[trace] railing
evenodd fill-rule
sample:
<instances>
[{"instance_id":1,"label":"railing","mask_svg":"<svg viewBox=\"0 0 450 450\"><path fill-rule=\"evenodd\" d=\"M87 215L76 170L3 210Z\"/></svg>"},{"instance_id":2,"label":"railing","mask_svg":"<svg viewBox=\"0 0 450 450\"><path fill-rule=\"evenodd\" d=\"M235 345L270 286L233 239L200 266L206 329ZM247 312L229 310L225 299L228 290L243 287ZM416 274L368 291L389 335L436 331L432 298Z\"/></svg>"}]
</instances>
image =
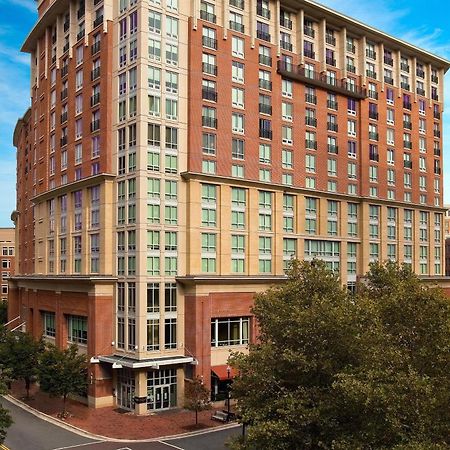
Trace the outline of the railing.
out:
<instances>
[{"instance_id":1,"label":"railing","mask_svg":"<svg viewBox=\"0 0 450 450\"><path fill-rule=\"evenodd\" d=\"M390 66L393 66L393 58L385 55L384 58L384 63Z\"/></svg>"},{"instance_id":2,"label":"railing","mask_svg":"<svg viewBox=\"0 0 450 450\"><path fill-rule=\"evenodd\" d=\"M369 111L369 118L371 119L378 120L379 116L379 113L375 111Z\"/></svg>"},{"instance_id":3,"label":"railing","mask_svg":"<svg viewBox=\"0 0 450 450\"><path fill-rule=\"evenodd\" d=\"M269 33L259 30L257 30L257 38L260 39L270 42L271 37Z\"/></svg>"},{"instance_id":4,"label":"railing","mask_svg":"<svg viewBox=\"0 0 450 450\"><path fill-rule=\"evenodd\" d=\"M353 53L355 53L356 49L355 45L350 43L347 43L346 46L347 51Z\"/></svg>"},{"instance_id":5,"label":"railing","mask_svg":"<svg viewBox=\"0 0 450 450\"><path fill-rule=\"evenodd\" d=\"M215 14L210 13L206 12L208 11L202 10L200 12L200 18L203 20L210 21L208 22L216 23L216 21L217 19Z\"/></svg>"},{"instance_id":6,"label":"railing","mask_svg":"<svg viewBox=\"0 0 450 450\"><path fill-rule=\"evenodd\" d=\"M305 142L305 148L310 149L316 149L317 151L317 141L311 140L306 139Z\"/></svg>"},{"instance_id":7,"label":"railing","mask_svg":"<svg viewBox=\"0 0 450 450\"><path fill-rule=\"evenodd\" d=\"M310 26L304 26L304 34L307 36L314 38L315 36L315 30Z\"/></svg>"},{"instance_id":8,"label":"railing","mask_svg":"<svg viewBox=\"0 0 450 450\"><path fill-rule=\"evenodd\" d=\"M64 22L63 28L64 32L67 32L68 31L70 26L70 22Z\"/></svg>"},{"instance_id":9,"label":"railing","mask_svg":"<svg viewBox=\"0 0 450 450\"><path fill-rule=\"evenodd\" d=\"M63 100L67 98L68 94L68 90L69 89L65 88L61 91L61 100Z\"/></svg>"},{"instance_id":10,"label":"railing","mask_svg":"<svg viewBox=\"0 0 450 450\"><path fill-rule=\"evenodd\" d=\"M377 73L373 71L369 70L366 70L366 75L371 78L376 79L377 77Z\"/></svg>"},{"instance_id":11,"label":"railing","mask_svg":"<svg viewBox=\"0 0 450 450\"><path fill-rule=\"evenodd\" d=\"M206 116L202 116L202 126L213 128L217 128L217 118Z\"/></svg>"},{"instance_id":12,"label":"railing","mask_svg":"<svg viewBox=\"0 0 450 450\"><path fill-rule=\"evenodd\" d=\"M230 0L229 3L232 6L236 7L240 9L244 9L244 0Z\"/></svg>"},{"instance_id":13,"label":"railing","mask_svg":"<svg viewBox=\"0 0 450 450\"><path fill-rule=\"evenodd\" d=\"M305 94L305 102L313 104L317 104L317 96L312 94Z\"/></svg>"},{"instance_id":14,"label":"railing","mask_svg":"<svg viewBox=\"0 0 450 450\"><path fill-rule=\"evenodd\" d=\"M392 85L394 84L394 79L392 77L384 76L384 81L389 84Z\"/></svg>"},{"instance_id":15,"label":"railing","mask_svg":"<svg viewBox=\"0 0 450 450\"><path fill-rule=\"evenodd\" d=\"M437 75L431 75L431 81L434 83L438 83L439 81L439 79Z\"/></svg>"},{"instance_id":16,"label":"railing","mask_svg":"<svg viewBox=\"0 0 450 450\"><path fill-rule=\"evenodd\" d=\"M401 88L405 90L410 90L410 86L409 84L405 82L401 82Z\"/></svg>"},{"instance_id":17,"label":"railing","mask_svg":"<svg viewBox=\"0 0 450 450\"><path fill-rule=\"evenodd\" d=\"M258 15L267 19L271 19L269 18L271 17L270 10L266 8L264 8L260 5L258 5L257 8L257 15Z\"/></svg>"},{"instance_id":18,"label":"railing","mask_svg":"<svg viewBox=\"0 0 450 450\"><path fill-rule=\"evenodd\" d=\"M376 58L376 51L368 49L366 49L366 56L370 58L375 60Z\"/></svg>"},{"instance_id":19,"label":"railing","mask_svg":"<svg viewBox=\"0 0 450 450\"><path fill-rule=\"evenodd\" d=\"M85 30L80 30L82 31L78 32L77 37L76 35L77 41L78 41L82 39L85 35Z\"/></svg>"},{"instance_id":20,"label":"railing","mask_svg":"<svg viewBox=\"0 0 450 450\"><path fill-rule=\"evenodd\" d=\"M272 66L272 57L265 55L259 54L259 63L264 65L271 66Z\"/></svg>"},{"instance_id":21,"label":"railing","mask_svg":"<svg viewBox=\"0 0 450 450\"><path fill-rule=\"evenodd\" d=\"M293 48L293 47L292 43L282 40L280 40L280 47L285 50L292 52Z\"/></svg>"},{"instance_id":22,"label":"railing","mask_svg":"<svg viewBox=\"0 0 450 450\"><path fill-rule=\"evenodd\" d=\"M402 62L400 65L401 70L409 73L410 68L408 64Z\"/></svg>"},{"instance_id":23,"label":"railing","mask_svg":"<svg viewBox=\"0 0 450 450\"><path fill-rule=\"evenodd\" d=\"M63 136L60 140L60 143L61 147L67 145L67 136Z\"/></svg>"},{"instance_id":24,"label":"railing","mask_svg":"<svg viewBox=\"0 0 450 450\"><path fill-rule=\"evenodd\" d=\"M203 87L202 90L202 99L217 102L217 92L215 89L207 87Z\"/></svg>"},{"instance_id":25,"label":"railing","mask_svg":"<svg viewBox=\"0 0 450 450\"><path fill-rule=\"evenodd\" d=\"M305 49L304 52L304 56L312 59L315 59L315 53L314 51Z\"/></svg>"},{"instance_id":26,"label":"railing","mask_svg":"<svg viewBox=\"0 0 450 450\"><path fill-rule=\"evenodd\" d=\"M82 19L80 18L84 17L85 13L85 9L84 8L80 8L77 12L77 19Z\"/></svg>"},{"instance_id":27,"label":"railing","mask_svg":"<svg viewBox=\"0 0 450 450\"><path fill-rule=\"evenodd\" d=\"M259 103L259 112L263 114L271 115L272 113L272 106L267 104L261 103Z\"/></svg>"},{"instance_id":28,"label":"railing","mask_svg":"<svg viewBox=\"0 0 450 450\"><path fill-rule=\"evenodd\" d=\"M412 122L410 121L403 121L403 127L406 129L412 130Z\"/></svg>"},{"instance_id":29,"label":"railing","mask_svg":"<svg viewBox=\"0 0 450 450\"><path fill-rule=\"evenodd\" d=\"M263 128L260 128L259 131L259 137L268 139L272 139L272 134L273 136L272 130Z\"/></svg>"},{"instance_id":30,"label":"railing","mask_svg":"<svg viewBox=\"0 0 450 450\"><path fill-rule=\"evenodd\" d=\"M404 139L403 144L404 148L408 149L412 149L412 142L410 141L405 141Z\"/></svg>"},{"instance_id":31,"label":"railing","mask_svg":"<svg viewBox=\"0 0 450 450\"><path fill-rule=\"evenodd\" d=\"M412 108L412 106L410 102L405 102L404 100L403 104L403 108L406 109L411 110Z\"/></svg>"},{"instance_id":32,"label":"railing","mask_svg":"<svg viewBox=\"0 0 450 450\"><path fill-rule=\"evenodd\" d=\"M379 139L379 133L375 132L369 132L369 139L372 140L378 141Z\"/></svg>"},{"instance_id":33,"label":"railing","mask_svg":"<svg viewBox=\"0 0 450 450\"><path fill-rule=\"evenodd\" d=\"M235 31L237 31L243 33L244 33L245 29L244 25L240 23L230 20L229 23L229 28Z\"/></svg>"},{"instance_id":34,"label":"railing","mask_svg":"<svg viewBox=\"0 0 450 450\"><path fill-rule=\"evenodd\" d=\"M91 132L92 132L96 131L100 129L100 119L97 119L91 122Z\"/></svg>"},{"instance_id":35,"label":"railing","mask_svg":"<svg viewBox=\"0 0 450 450\"><path fill-rule=\"evenodd\" d=\"M92 81L100 77L100 67L95 67L91 72L91 81Z\"/></svg>"},{"instance_id":36,"label":"railing","mask_svg":"<svg viewBox=\"0 0 450 450\"><path fill-rule=\"evenodd\" d=\"M336 123L328 122L327 125L327 130L330 131L337 132L338 130L338 124Z\"/></svg>"},{"instance_id":37,"label":"railing","mask_svg":"<svg viewBox=\"0 0 450 450\"><path fill-rule=\"evenodd\" d=\"M356 66L348 64L346 65L347 71L348 71L352 73L356 73Z\"/></svg>"},{"instance_id":38,"label":"railing","mask_svg":"<svg viewBox=\"0 0 450 450\"><path fill-rule=\"evenodd\" d=\"M440 138L441 137L441 133L440 130L434 130L433 135L434 133L434 137Z\"/></svg>"},{"instance_id":39,"label":"railing","mask_svg":"<svg viewBox=\"0 0 450 450\"><path fill-rule=\"evenodd\" d=\"M411 169L412 169L412 161L408 160L404 160L403 163L404 161L404 168Z\"/></svg>"},{"instance_id":40,"label":"railing","mask_svg":"<svg viewBox=\"0 0 450 450\"><path fill-rule=\"evenodd\" d=\"M101 41L94 42L91 47L91 54L93 55L99 52L101 47Z\"/></svg>"},{"instance_id":41,"label":"railing","mask_svg":"<svg viewBox=\"0 0 450 450\"><path fill-rule=\"evenodd\" d=\"M68 114L69 113L65 112L61 114L60 120L61 124L67 121L68 115Z\"/></svg>"},{"instance_id":42,"label":"railing","mask_svg":"<svg viewBox=\"0 0 450 450\"><path fill-rule=\"evenodd\" d=\"M65 77L68 73L68 65L64 65L66 66L62 66L61 71L61 77Z\"/></svg>"},{"instance_id":43,"label":"railing","mask_svg":"<svg viewBox=\"0 0 450 450\"><path fill-rule=\"evenodd\" d=\"M329 153L338 154L338 151L339 149L337 145L334 145L328 144L328 151Z\"/></svg>"},{"instance_id":44,"label":"railing","mask_svg":"<svg viewBox=\"0 0 450 450\"><path fill-rule=\"evenodd\" d=\"M334 46L336 45L336 38L334 36L327 34L326 35L326 43Z\"/></svg>"},{"instance_id":45,"label":"railing","mask_svg":"<svg viewBox=\"0 0 450 450\"><path fill-rule=\"evenodd\" d=\"M326 57L326 64L334 66L336 66L336 60L334 58L330 57Z\"/></svg>"},{"instance_id":46,"label":"railing","mask_svg":"<svg viewBox=\"0 0 450 450\"><path fill-rule=\"evenodd\" d=\"M344 80L333 79L333 84L329 83L330 79L323 73L319 73L311 70L305 71L305 67L296 66L281 60L278 61L277 70L282 76L311 85L323 88L355 98L362 99L367 97L366 90L359 86L348 83Z\"/></svg>"},{"instance_id":47,"label":"railing","mask_svg":"<svg viewBox=\"0 0 450 450\"><path fill-rule=\"evenodd\" d=\"M202 42L203 46L214 49L217 49L217 39L212 38L207 36L202 36Z\"/></svg>"},{"instance_id":48,"label":"railing","mask_svg":"<svg viewBox=\"0 0 450 450\"><path fill-rule=\"evenodd\" d=\"M439 95L436 93L432 93L431 96L432 99L436 101L439 101Z\"/></svg>"},{"instance_id":49,"label":"railing","mask_svg":"<svg viewBox=\"0 0 450 450\"><path fill-rule=\"evenodd\" d=\"M67 52L69 49L69 43L67 42L63 47L63 53Z\"/></svg>"},{"instance_id":50,"label":"railing","mask_svg":"<svg viewBox=\"0 0 450 450\"><path fill-rule=\"evenodd\" d=\"M424 78L425 76L425 71L423 69L417 68L416 71L416 75L421 78Z\"/></svg>"},{"instance_id":51,"label":"railing","mask_svg":"<svg viewBox=\"0 0 450 450\"><path fill-rule=\"evenodd\" d=\"M217 65L215 65L207 63L202 63L202 69L203 73L204 73L216 76L217 74Z\"/></svg>"},{"instance_id":52,"label":"railing","mask_svg":"<svg viewBox=\"0 0 450 450\"><path fill-rule=\"evenodd\" d=\"M280 25L286 28L291 29L292 29L293 23L290 19L286 18L287 17L280 16Z\"/></svg>"},{"instance_id":53,"label":"railing","mask_svg":"<svg viewBox=\"0 0 450 450\"><path fill-rule=\"evenodd\" d=\"M94 106L100 103L100 93L96 93L91 96L91 106Z\"/></svg>"},{"instance_id":54,"label":"railing","mask_svg":"<svg viewBox=\"0 0 450 450\"><path fill-rule=\"evenodd\" d=\"M425 90L421 88L417 88L416 90L417 94L424 96L425 96Z\"/></svg>"},{"instance_id":55,"label":"railing","mask_svg":"<svg viewBox=\"0 0 450 450\"><path fill-rule=\"evenodd\" d=\"M433 116L434 118L439 120L441 117L441 116L440 112L436 111L434 111Z\"/></svg>"},{"instance_id":56,"label":"railing","mask_svg":"<svg viewBox=\"0 0 450 450\"><path fill-rule=\"evenodd\" d=\"M272 82L268 80L263 79L259 79L259 88L272 91Z\"/></svg>"},{"instance_id":57,"label":"railing","mask_svg":"<svg viewBox=\"0 0 450 450\"><path fill-rule=\"evenodd\" d=\"M94 20L93 24L93 28L95 28L102 24L103 22L103 15L102 15L98 17Z\"/></svg>"},{"instance_id":58,"label":"railing","mask_svg":"<svg viewBox=\"0 0 450 450\"><path fill-rule=\"evenodd\" d=\"M440 148L434 148L434 156L441 156L441 152Z\"/></svg>"},{"instance_id":59,"label":"railing","mask_svg":"<svg viewBox=\"0 0 450 450\"><path fill-rule=\"evenodd\" d=\"M311 117L305 116L305 124L309 126L316 127L317 125L317 118L313 117Z\"/></svg>"},{"instance_id":60,"label":"railing","mask_svg":"<svg viewBox=\"0 0 450 450\"><path fill-rule=\"evenodd\" d=\"M327 108L335 110L338 110L338 103L337 101L327 100Z\"/></svg>"}]
</instances>

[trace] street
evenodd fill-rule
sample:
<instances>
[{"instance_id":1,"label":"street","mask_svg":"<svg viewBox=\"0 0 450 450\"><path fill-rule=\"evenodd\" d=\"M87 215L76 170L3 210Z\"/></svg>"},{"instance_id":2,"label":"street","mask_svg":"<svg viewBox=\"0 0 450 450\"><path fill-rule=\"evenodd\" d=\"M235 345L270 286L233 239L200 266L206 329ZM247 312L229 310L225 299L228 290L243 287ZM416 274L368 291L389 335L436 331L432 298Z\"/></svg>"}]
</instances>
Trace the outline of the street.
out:
<instances>
[{"instance_id":1,"label":"street","mask_svg":"<svg viewBox=\"0 0 450 450\"><path fill-rule=\"evenodd\" d=\"M228 438L241 433L241 427L208 432L198 435L174 439L170 439L147 442L115 442L94 440L83 437L45 421L11 403L6 398L0 398L0 403L9 410L15 423L8 430L7 437L4 444L11 450L63 450L75 448L86 450L168 450L172 448L180 450L226 450L225 443Z\"/></svg>"}]
</instances>

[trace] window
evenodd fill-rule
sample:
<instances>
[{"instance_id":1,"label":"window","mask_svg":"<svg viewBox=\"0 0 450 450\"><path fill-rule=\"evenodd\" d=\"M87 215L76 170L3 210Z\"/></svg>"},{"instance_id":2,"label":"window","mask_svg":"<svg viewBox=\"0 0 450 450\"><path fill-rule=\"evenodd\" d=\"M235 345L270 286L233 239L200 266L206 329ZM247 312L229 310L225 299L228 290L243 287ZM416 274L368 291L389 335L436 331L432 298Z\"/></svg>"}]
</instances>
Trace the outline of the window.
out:
<instances>
[{"instance_id":1,"label":"window","mask_svg":"<svg viewBox=\"0 0 450 450\"><path fill-rule=\"evenodd\" d=\"M244 89L239 88L235 87L232 87L232 106L238 108L244 108Z\"/></svg>"},{"instance_id":2,"label":"window","mask_svg":"<svg viewBox=\"0 0 450 450\"><path fill-rule=\"evenodd\" d=\"M244 58L244 39L241 38L236 36L232 36L232 56L234 56Z\"/></svg>"},{"instance_id":3,"label":"window","mask_svg":"<svg viewBox=\"0 0 450 450\"><path fill-rule=\"evenodd\" d=\"M217 318L211 320L211 347L217 347L235 345L245 345L249 343L249 336L250 318L246 317L238 317L236 318Z\"/></svg>"},{"instance_id":4,"label":"window","mask_svg":"<svg viewBox=\"0 0 450 450\"><path fill-rule=\"evenodd\" d=\"M67 319L68 341L74 343L87 344L87 317L70 315L66 317Z\"/></svg>"},{"instance_id":5,"label":"window","mask_svg":"<svg viewBox=\"0 0 450 450\"><path fill-rule=\"evenodd\" d=\"M45 337L49 337L54 338L56 335L55 314L54 312L42 312L43 330L43 334Z\"/></svg>"},{"instance_id":6,"label":"window","mask_svg":"<svg viewBox=\"0 0 450 450\"><path fill-rule=\"evenodd\" d=\"M244 64L233 60L232 65L232 81L240 83L244 83Z\"/></svg>"},{"instance_id":7,"label":"window","mask_svg":"<svg viewBox=\"0 0 450 450\"><path fill-rule=\"evenodd\" d=\"M164 333L165 343L164 345L166 349L174 349L177 347L176 328L176 318L166 318L164 322Z\"/></svg>"}]
</instances>

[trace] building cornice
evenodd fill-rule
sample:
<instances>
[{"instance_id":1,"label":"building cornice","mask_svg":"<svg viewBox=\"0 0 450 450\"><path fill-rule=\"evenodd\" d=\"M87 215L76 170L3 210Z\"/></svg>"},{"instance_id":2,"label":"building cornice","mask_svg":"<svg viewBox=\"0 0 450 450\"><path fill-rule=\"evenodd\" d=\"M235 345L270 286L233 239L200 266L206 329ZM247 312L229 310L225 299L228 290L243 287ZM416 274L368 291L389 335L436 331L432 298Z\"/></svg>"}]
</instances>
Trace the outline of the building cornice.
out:
<instances>
[{"instance_id":1,"label":"building cornice","mask_svg":"<svg viewBox=\"0 0 450 450\"><path fill-rule=\"evenodd\" d=\"M26 126L29 121L31 113L31 108L28 108L22 118L18 119L17 123L16 124L13 135L13 144L17 149L18 145L18 141L20 132L23 126Z\"/></svg>"},{"instance_id":2,"label":"building cornice","mask_svg":"<svg viewBox=\"0 0 450 450\"><path fill-rule=\"evenodd\" d=\"M31 202L35 203L39 203L73 191L79 189L87 187L93 186L103 181L108 180L113 180L117 177L115 175L106 173L102 173L69 183L47 191L32 198L31 197Z\"/></svg>"},{"instance_id":3,"label":"building cornice","mask_svg":"<svg viewBox=\"0 0 450 450\"><path fill-rule=\"evenodd\" d=\"M231 185L238 187L242 186L275 191L281 191L284 193L296 193L308 196L326 196L331 199L341 200L356 203L360 203L364 202L368 203L401 207L408 209L415 208L429 211L446 213L447 208L391 200L362 196L356 196L313 189L303 188L274 183L269 183L241 178L205 174L194 172L181 172L181 177L186 180L196 180Z\"/></svg>"},{"instance_id":4,"label":"building cornice","mask_svg":"<svg viewBox=\"0 0 450 450\"><path fill-rule=\"evenodd\" d=\"M225 276L212 275L208 276L202 275L189 275L185 276L180 276L176 277L176 281L184 285L197 285L204 284L202 285L227 284L239 285L246 284L259 284L263 283L268 284L272 284L284 282L287 280L287 276L283 275L277 276L270 275L266 276L256 275L241 275Z\"/></svg>"},{"instance_id":5,"label":"building cornice","mask_svg":"<svg viewBox=\"0 0 450 450\"><path fill-rule=\"evenodd\" d=\"M73 283L75 282L82 283L94 284L105 283L109 284L117 281L117 277L110 275L44 275L35 274L31 275L16 275L8 277L8 280L18 282L23 281L40 282L44 282Z\"/></svg>"}]
</instances>

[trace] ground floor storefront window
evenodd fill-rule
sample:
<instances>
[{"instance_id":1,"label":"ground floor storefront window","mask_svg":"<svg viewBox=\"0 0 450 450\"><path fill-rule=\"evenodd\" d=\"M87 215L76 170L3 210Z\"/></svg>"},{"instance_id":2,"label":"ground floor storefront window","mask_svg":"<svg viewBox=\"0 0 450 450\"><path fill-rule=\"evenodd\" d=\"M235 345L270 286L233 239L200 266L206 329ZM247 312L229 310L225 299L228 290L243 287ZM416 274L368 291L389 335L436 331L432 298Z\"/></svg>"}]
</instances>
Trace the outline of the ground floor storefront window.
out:
<instances>
[{"instance_id":1,"label":"ground floor storefront window","mask_svg":"<svg viewBox=\"0 0 450 450\"><path fill-rule=\"evenodd\" d=\"M147 374L147 410L159 410L171 408L177 406L177 376L176 369L165 369L161 370L149 371Z\"/></svg>"},{"instance_id":2,"label":"ground floor storefront window","mask_svg":"<svg viewBox=\"0 0 450 450\"><path fill-rule=\"evenodd\" d=\"M129 410L134 410L135 384L135 379L133 371L125 369L122 369L118 375L116 397L117 395L117 406L124 409Z\"/></svg>"}]
</instances>

